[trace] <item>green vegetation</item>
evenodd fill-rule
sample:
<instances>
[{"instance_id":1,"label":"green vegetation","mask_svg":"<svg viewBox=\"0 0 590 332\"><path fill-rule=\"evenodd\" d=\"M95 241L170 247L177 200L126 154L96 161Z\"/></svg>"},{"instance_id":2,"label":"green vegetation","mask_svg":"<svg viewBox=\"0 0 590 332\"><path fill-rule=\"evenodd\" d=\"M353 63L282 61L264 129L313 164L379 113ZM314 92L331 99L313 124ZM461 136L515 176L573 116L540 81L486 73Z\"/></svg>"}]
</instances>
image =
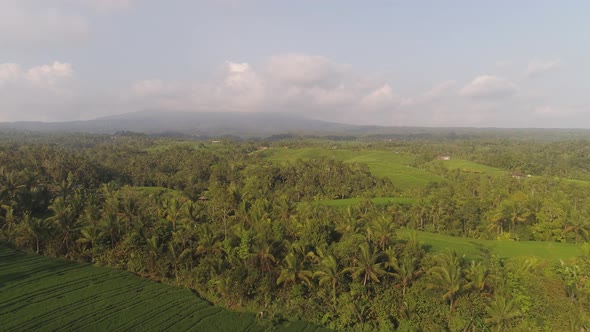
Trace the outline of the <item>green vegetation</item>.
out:
<instances>
[{"instance_id":1,"label":"green vegetation","mask_svg":"<svg viewBox=\"0 0 590 332\"><path fill-rule=\"evenodd\" d=\"M385 205L394 203L407 204L413 204L417 202L417 199L413 198L405 197L378 197L369 199L374 205ZM346 199L321 200L316 203L327 206L336 207L345 207L357 205L366 200L362 198L350 198Z\"/></svg>"},{"instance_id":2,"label":"green vegetation","mask_svg":"<svg viewBox=\"0 0 590 332\"><path fill-rule=\"evenodd\" d=\"M473 162L468 160L464 160L452 158L451 160L442 161L443 165L450 170L454 170L457 169L463 172L472 173L500 176L508 175L507 171L481 164Z\"/></svg>"},{"instance_id":3,"label":"green vegetation","mask_svg":"<svg viewBox=\"0 0 590 332\"><path fill-rule=\"evenodd\" d=\"M415 159L412 155L391 151L358 150L306 148L298 149L269 149L263 153L269 159L274 161L291 162L301 159L305 160L314 159L329 158L334 159L348 163L361 163L366 164L374 175L391 179L394 184L399 188L403 190L413 189L424 186L431 182L436 182L441 181L440 177L411 166Z\"/></svg>"},{"instance_id":4,"label":"green vegetation","mask_svg":"<svg viewBox=\"0 0 590 332\"><path fill-rule=\"evenodd\" d=\"M177 331L263 331L271 327L268 322L259 321L254 314L233 312L213 306L195 295L189 289L160 284L132 275L131 273L79 263L24 254L15 250L0 246L0 319L3 331L21 331L25 330L46 331L62 330L113 331L133 330L152 331L172 330ZM271 328L277 331L325 331L303 322L293 322Z\"/></svg>"},{"instance_id":5,"label":"green vegetation","mask_svg":"<svg viewBox=\"0 0 590 332\"><path fill-rule=\"evenodd\" d=\"M443 252L448 249L452 249L459 253L464 254L469 258L473 259L485 253L496 255L502 258L529 257L535 257L554 262L565 261L574 259L582 254L582 246L571 243L562 243L538 241L486 240L456 237L447 235L411 230L399 230L399 236L404 239L408 239L412 233L416 234L418 240L428 248L429 252L436 253Z\"/></svg>"},{"instance_id":6,"label":"green vegetation","mask_svg":"<svg viewBox=\"0 0 590 332\"><path fill-rule=\"evenodd\" d=\"M282 322L293 321L287 328L300 330L316 328L306 322L337 330L357 331L424 330L561 330L565 326L577 331L590 329L590 187L577 182L590 180L587 142L479 139L421 140L381 140L359 144L298 139L236 142L225 140L219 145L126 135L53 138L50 144L38 137L0 142L0 241L40 255L85 262L49 261L34 255L2 260L2 296L12 293L0 311L28 329L84 328L95 315L73 320L86 314L87 307L108 312L120 303L137 299L117 292L120 288L131 289L143 303L154 304L152 295L162 302L156 314L139 313L143 324L158 329L176 322L168 317L182 317L177 326L185 330L194 318L214 314L199 323L237 324L242 329L263 327L280 328ZM190 294L190 288L217 307L204 308L203 301ZM446 164L435 157L450 154L456 161ZM159 287L172 287L169 296L158 296ZM530 178L512 178L511 172L535 175ZM220 307L237 311L231 320ZM210 325L203 329L225 329L224 325ZM76 288L90 279L89 289ZM57 281L66 280L64 287L55 288ZM107 325L109 315L98 323ZM167 286L152 284L150 278ZM140 304L128 310L142 310Z\"/></svg>"}]
</instances>

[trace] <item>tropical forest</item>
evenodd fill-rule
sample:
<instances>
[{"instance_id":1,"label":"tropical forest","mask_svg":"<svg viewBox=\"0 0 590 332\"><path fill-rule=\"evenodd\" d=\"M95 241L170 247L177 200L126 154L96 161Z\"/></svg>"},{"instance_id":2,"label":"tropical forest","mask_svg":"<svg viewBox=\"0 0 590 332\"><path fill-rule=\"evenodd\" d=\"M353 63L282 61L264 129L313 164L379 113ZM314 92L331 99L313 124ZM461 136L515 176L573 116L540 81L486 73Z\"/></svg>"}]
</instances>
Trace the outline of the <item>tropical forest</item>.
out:
<instances>
[{"instance_id":1,"label":"tropical forest","mask_svg":"<svg viewBox=\"0 0 590 332\"><path fill-rule=\"evenodd\" d=\"M4 131L0 145L0 331L41 330L213 330L368 331L587 331L590 327L590 147L586 138L566 135L459 135L453 134L346 137L282 135L263 138L222 137L215 139L158 136L129 132L109 134L58 134Z\"/></svg>"}]
</instances>

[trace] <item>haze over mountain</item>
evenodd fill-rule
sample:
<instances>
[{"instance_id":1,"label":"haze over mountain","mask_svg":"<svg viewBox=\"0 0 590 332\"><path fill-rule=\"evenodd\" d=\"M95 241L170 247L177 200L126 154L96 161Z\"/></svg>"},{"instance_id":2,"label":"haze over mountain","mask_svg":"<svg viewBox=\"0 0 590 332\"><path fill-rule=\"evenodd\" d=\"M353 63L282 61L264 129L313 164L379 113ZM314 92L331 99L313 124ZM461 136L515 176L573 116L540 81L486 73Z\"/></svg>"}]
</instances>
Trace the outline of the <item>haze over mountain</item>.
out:
<instances>
[{"instance_id":1,"label":"haze over mountain","mask_svg":"<svg viewBox=\"0 0 590 332\"><path fill-rule=\"evenodd\" d=\"M91 120L81 121L53 122L37 122L29 121L0 123L0 128L6 128L45 132L76 132L99 133L113 133L123 131L127 131L151 134L173 133L197 136L220 136L224 135L265 136L295 132L303 134L312 134L316 133L325 135L333 132L344 133L356 126L346 125L310 119L300 116L269 113L198 112L162 111L148 111L128 113L106 116Z\"/></svg>"},{"instance_id":2,"label":"haze over mountain","mask_svg":"<svg viewBox=\"0 0 590 332\"><path fill-rule=\"evenodd\" d=\"M568 139L590 139L590 129L514 128L442 127L382 126L357 125L343 124L311 119L301 116L276 113L191 112L151 110L106 116L91 120L56 122L25 121L17 122L0 122L0 130L21 130L45 133L75 133L116 134L122 132L130 132L161 136L189 136L195 138L204 138L228 136L234 136L246 138L264 138L284 135L352 138L372 137L382 139L394 138L411 139L418 139L438 137L445 139L476 137L530 138L542 140Z\"/></svg>"}]
</instances>

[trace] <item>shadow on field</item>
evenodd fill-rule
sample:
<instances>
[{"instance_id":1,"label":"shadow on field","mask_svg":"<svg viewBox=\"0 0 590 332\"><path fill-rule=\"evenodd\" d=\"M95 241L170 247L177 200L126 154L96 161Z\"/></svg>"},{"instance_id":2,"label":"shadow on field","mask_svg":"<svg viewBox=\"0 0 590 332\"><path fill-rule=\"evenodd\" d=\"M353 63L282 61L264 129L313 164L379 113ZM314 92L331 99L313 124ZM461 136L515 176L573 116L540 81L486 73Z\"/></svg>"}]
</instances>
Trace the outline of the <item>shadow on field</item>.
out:
<instances>
[{"instance_id":1,"label":"shadow on field","mask_svg":"<svg viewBox=\"0 0 590 332\"><path fill-rule=\"evenodd\" d=\"M1 274L0 277L0 290L1 290L10 282L17 280L29 278L31 275L31 273L12 273L8 274Z\"/></svg>"},{"instance_id":2,"label":"shadow on field","mask_svg":"<svg viewBox=\"0 0 590 332\"><path fill-rule=\"evenodd\" d=\"M28 255L21 251L4 247L5 248L0 248L1 252L0 257L3 267L0 271L0 289L4 288L8 283L12 283L26 279L41 273L49 275L62 275L72 270L85 267L85 265L80 265L75 262L58 259L52 260L47 260L40 257L42 256ZM31 257L30 262L32 264L22 265L23 256Z\"/></svg>"}]
</instances>

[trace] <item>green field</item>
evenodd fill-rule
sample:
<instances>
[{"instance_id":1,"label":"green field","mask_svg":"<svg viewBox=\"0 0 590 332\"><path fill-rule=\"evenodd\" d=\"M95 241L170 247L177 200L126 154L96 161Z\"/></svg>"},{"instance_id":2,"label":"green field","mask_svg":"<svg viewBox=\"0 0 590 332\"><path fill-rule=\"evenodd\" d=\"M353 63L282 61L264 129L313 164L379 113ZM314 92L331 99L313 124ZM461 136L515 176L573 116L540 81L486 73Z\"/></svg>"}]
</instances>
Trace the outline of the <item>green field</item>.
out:
<instances>
[{"instance_id":1,"label":"green field","mask_svg":"<svg viewBox=\"0 0 590 332\"><path fill-rule=\"evenodd\" d=\"M0 246L0 331L200 331L264 331L266 326L257 320L254 314L233 312L211 305L187 289L161 284L144 279L127 272L85 264L33 255L28 255L18 251ZM292 322L287 325L271 328L280 331L328 331L303 322Z\"/></svg>"},{"instance_id":2,"label":"green field","mask_svg":"<svg viewBox=\"0 0 590 332\"><path fill-rule=\"evenodd\" d=\"M438 182L443 180L441 178L428 172L409 166L415 159L412 155L387 151L358 151L343 149L332 149L303 148L299 149L269 149L264 152L264 156L269 159L275 161L287 161L291 162L301 159L307 160L308 159L331 158L349 163L363 163L367 164L372 173L377 176L390 178L395 186L403 190L412 189L424 186L431 182Z\"/></svg>"},{"instance_id":3,"label":"green field","mask_svg":"<svg viewBox=\"0 0 590 332\"><path fill-rule=\"evenodd\" d=\"M443 251L448 248L453 249L459 253L464 254L469 258L477 257L478 254L485 250L504 258L523 257L533 256L551 261L565 260L575 258L581 254L581 245L569 243L565 243L534 241L512 241L508 240L502 241L473 239L456 237L440 234L416 231L418 240L427 246L428 250L435 253ZM400 238L407 238L412 230L403 229L398 232Z\"/></svg>"},{"instance_id":4,"label":"green field","mask_svg":"<svg viewBox=\"0 0 590 332\"><path fill-rule=\"evenodd\" d=\"M345 207L353 205L357 205L365 200L365 198L350 198L346 199L322 200L316 202L319 204L334 207ZM375 198L371 198L370 201L377 205L385 205L391 203L397 203L414 204L417 200L416 198L400 197L377 197Z\"/></svg>"},{"instance_id":5,"label":"green field","mask_svg":"<svg viewBox=\"0 0 590 332\"><path fill-rule=\"evenodd\" d=\"M451 170L458 169L464 172L482 174L498 176L510 174L507 171L481 164L476 163L468 160L454 159L450 159L452 160L442 161L442 162L445 167Z\"/></svg>"}]
</instances>

